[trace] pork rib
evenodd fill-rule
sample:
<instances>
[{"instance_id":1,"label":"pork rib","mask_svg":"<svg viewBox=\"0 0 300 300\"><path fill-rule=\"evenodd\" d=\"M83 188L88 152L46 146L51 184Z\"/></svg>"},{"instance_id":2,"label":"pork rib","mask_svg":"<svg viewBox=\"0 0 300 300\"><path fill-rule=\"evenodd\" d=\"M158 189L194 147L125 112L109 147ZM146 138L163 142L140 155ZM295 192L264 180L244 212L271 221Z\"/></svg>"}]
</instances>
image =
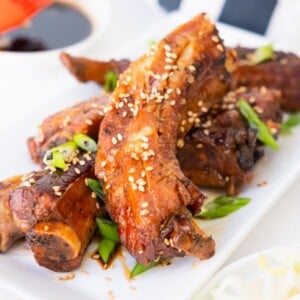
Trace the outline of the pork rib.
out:
<instances>
[{"instance_id":1,"label":"pork rib","mask_svg":"<svg viewBox=\"0 0 300 300\"><path fill-rule=\"evenodd\" d=\"M148 53L133 63L120 77L118 85L110 101L109 111L103 119L99 134L99 148L96 164L96 173L99 178L104 180L107 197L106 208L112 218L118 225L121 241L135 258L144 264L157 259L188 255L195 256L202 259L210 257L214 252L214 241L193 223L190 210L195 211L202 205L203 197L200 191L182 172L176 157L176 145L181 146L182 139L193 124L198 115L207 111L214 103L215 99L221 98L227 89L227 76L224 66L224 47L213 24L209 21L206 15L201 14L189 22L177 28Z\"/></svg>"}]
</instances>

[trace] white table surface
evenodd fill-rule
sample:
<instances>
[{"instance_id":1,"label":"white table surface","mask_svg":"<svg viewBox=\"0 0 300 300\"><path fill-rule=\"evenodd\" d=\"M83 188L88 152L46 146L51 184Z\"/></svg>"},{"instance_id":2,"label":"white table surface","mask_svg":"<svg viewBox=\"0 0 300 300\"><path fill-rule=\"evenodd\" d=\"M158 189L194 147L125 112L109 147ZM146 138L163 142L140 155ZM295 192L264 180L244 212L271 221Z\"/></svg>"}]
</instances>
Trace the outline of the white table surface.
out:
<instances>
[{"instance_id":1,"label":"white table surface","mask_svg":"<svg viewBox=\"0 0 300 300\"><path fill-rule=\"evenodd\" d=\"M300 207L299 203L300 199L300 177L291 187L284 196L265 217L252 231L228 260L226 264L256 251L273 246L300 243ZM75 82L63 68L58 81L54 80L39 82L37 78L27 78L19 82L6 80L0 80L0 132L30 113L34 109L44 104L44 101L48 101L51 97L72 85ZM116 47L118 51L129 42L140 35L154 23L159 21L164 14L153 6L147 4L147 1L135 0L124 1L120 0L111 0L113 8L113 16L111 28L105 35L98 52L91 53L92 56L107 58L114 54ZM125 23L127 26L120 26ZM114 38L118 35L118 39Z\"/></svg>"}]
</instances>

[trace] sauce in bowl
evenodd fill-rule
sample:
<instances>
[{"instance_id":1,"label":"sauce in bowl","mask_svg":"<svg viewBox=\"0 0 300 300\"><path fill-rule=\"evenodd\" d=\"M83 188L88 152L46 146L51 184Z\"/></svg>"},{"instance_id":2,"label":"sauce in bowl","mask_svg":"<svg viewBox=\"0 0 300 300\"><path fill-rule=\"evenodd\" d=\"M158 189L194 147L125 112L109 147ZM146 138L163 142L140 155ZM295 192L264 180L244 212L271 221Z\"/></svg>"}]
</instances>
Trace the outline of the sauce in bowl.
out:
<instances>
[{"instance_id":1,"label":"sauce in bowl","mask_svg":"<svg viewBox=\"0 0 300 300\"><path fill-rule=\"evenodd\" d=\"M28 26L14 30L0 37L3 45L0 45L0 50L11 51L29 52L32 51L42 51L56 49L71 45L83 40L89 36L92 31L92 26L90 21L84 14L74 7L66 4L57 2L48 7L33 18Z\"/></svg>"}]
</instances>

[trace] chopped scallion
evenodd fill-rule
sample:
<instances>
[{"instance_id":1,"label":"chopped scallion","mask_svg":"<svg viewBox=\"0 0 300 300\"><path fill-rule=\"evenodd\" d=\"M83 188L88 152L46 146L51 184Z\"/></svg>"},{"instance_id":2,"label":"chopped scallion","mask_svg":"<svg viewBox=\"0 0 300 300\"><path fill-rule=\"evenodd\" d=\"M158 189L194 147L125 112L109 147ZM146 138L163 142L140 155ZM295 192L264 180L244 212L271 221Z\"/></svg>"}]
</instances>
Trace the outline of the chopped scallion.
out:
<instances>
[{"instance_id":1,"label":"chopped scallion","mask_svg":"<svg viewBox=\"0 0 300 300\"><path fill-rule=\"evenodd\" d=\"M120 241L118 232L116 224L109 220L100 218L96 218L96 222L98 226L99 231L102 237L110 240L115 242L119 242Z\"/></svg>"},{"instance_id":2,"label":"chopped scallion","mask_svg":"<svg viewBox=\"0 0 300 300\"><path fill-rule=\"evenodd\" d=\"M77 146L74 142L70 141L65 143L61 145L48 150L44 156L43 161L45 164L49 166L53 166L57 168L64 169L66 166L66 162L70 162L76 152L77 148Z\"/></svg>"},{"instance_id":3,"label":"chopped scallion","mask_svg":"<svg viewBox=\"0 0 300 300\"><path fill-rule=\"evenodd\" d=\"M104 263L108 263L111 256L115 250L116 248L117 243L116 242L109 239L103 238L100 242L98 248L98 252L100 256Z\"/></svg>"},{"instance_id":4,"label":"chopped scallion","mask_svg":"<svg viewBox=\"0 0 300 300\"><path fill-rule=\"evenodd\" d=\"M197 215L195 216L197 217L205 219L212 219L221 218L226 216L234 212L244 206L248 204L251 200L250 198L233 197L227 196L220 196L216 198L211 202L206 204L205 204L201 212Z\"/></svg>"},{"instance_id":5,"label":"chopped scallion","mask_svg":"<svg viewBox=\"0 0 300 300\"><path fill-rule=\"evenodd\" d=\"M238 102L238 107L240 111L243 116L248 122L251 128L257 129L257 136L258 140L259 140L270 147L275 150L278 150L278 146L275 140L266 124L264 124L256 113L252 108L244 99L240 99Z\"/></svg>"},{"instance_id":6,"label":"chopped scallion","mask_svg":"<svg viewBox=\"0 0 300 300\"><path fill-rule=\"evenodd\" d=\"M281 128L281 132L286 133L291 133L291 129L296 126L300 124L300 113L294 113L289 116L289 117L283 124L282 122Z\"/></svg>"},{"instance_id":7,"label":"chopped scallion","mask_svg":"<svg viewBox=\"0 0 300 300\"><path fill-rule=\"evenodd\" d=\"M79 148L80 148L86 151L95 152L97 151L97 144L95 140L88 136L82 133L78 133L73 136L73 140Z\"/></svg>"},{"instance_id":8,"label":"chopped scallion","mask_svg":"<svg viewBox=\"0 0 300 300\"><path fill-rule=\"evenodd\" d=\"M86 181L87 184L92 191L96 193L97 197L104 202L105 200L105 195L104 195L102 187L99 181L100 180L98 180L91 178L87 178Z\"/></svg>"},{"instance_id":9,"label":"chopped scallion","mask_svg":"<svg viewBox=\"0 0 300 300\"><path fill-rule=\"evenodd\" d=\"M271 60L273 57L273 48L272 44L268 44L266 45L261 47L255 50L253 57L253 59L252 63L255 64L259 64L266 61Z\"/></svg>"},{"instance_id":10,"label":"chopped scallion","mask_svg":"<svg viewBox=\"0 0 300 300\"><path fill-rule=\"evenodd\" d=\"M130 277L134 277L152 268L160 263L160 261L155 261L153 262L148 263L150 264L145 265L139 264L141 263L136 263L130 274Z\"/></svg>"},{"instance_id":11,"label":"chopped scallion","mask_svg":"<svg viewBox=\"0 0 300 300\"><path fill-rule=\"evenodd\" d=\"M108 71L105 76L104 89L107 92L113 92L116 87L118 78L116 73L115 72L111 70L112 71Z\"/></svg>"}]
</instances>

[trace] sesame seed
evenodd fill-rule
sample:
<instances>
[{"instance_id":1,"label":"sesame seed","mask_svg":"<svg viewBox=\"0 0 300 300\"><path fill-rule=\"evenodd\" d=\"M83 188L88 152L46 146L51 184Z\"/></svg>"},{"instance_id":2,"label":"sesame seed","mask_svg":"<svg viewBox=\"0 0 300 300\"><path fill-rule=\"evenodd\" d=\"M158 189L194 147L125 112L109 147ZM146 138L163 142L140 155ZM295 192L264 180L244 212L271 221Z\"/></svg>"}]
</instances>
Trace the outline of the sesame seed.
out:
<instances>
[{"instance_id":1,"label":"sesame seed","mask_svg":"<svg viewBox=\"0 0 300 300\"><path fill-rule=\"evenodd\" d=\"M253 104L254 102L255 104L256 98L253 96L249 98L249 103Z\"/></svg>"},{"instance_id":2,"label":"sesame seed","mask_svg":"<svg viewBox=\"0 0 300 300\"><path fill-rule=\"evenodd\" d=\"M168 44L166 44L163 46L166 51L171 52L172 49L171 48Z\"/></svg>"},{"instance_id":3,"label":"sesame seed","mask_svg":"<svg viewBox=\"0 0 300 300\"><path fill-rule=\"evenodd\" d=\"M109 189L111 186L112 185L108 184L105 186L105 189Z\"/></svg>"},{"instance_id":4,"label":"sesame seed","mask_svg":"<svg viewBox=\"0 0 300 300\"><path fill-rule=\"evenodd\" d=\"M185 105L186 104L186 100L187 99L183 98L181 100L181 105Z\"/></svg>"},{"instance_id":5,"label":"sesame seed","mask_svg":"<svg viewBox=\"0 0 300 300\"><path fill-rule=\"evenodd\" d=\"M229 182L229 176L226 176L225 179L226 182Z\"/></svg>"},{"instance_id":6,"label":"sesame seed","mask_svg":"<svg viewBox=\"0 0 300 300\"><path fill-rule=\"evenodd\" d=\"M102 161L100 165L102 166L100 167L105 167L106 165L106 161Z\"/></svg>"},{"instance_id":7,"label":"sesame seed","mask_svg":"<svg viewBox=\"0 0 300 300\"><path fill-rule=\"evenodd\" d=\"M152 171L154 168L152 166L148 166L144 169L147 171Z\"/></svg>"},{"instance_id":8,"label":"sesame seed","mask_svg":"<svg viewBox=\"0 0 300 300\"><path fill-rule=\"evenodd\" d=\"M149 206L149 203L147 202L143 202L141 205L142 208L145 208Z\"/></svg>"},{"instance_id":9,"label":"sesame seed","mask_svg":"<svg viewBox=\"0 0 300 300\"><path fill-rule=\"evenodd\" d=\"M134 168L130 168L128 172L131 173L135 173L136 169Z\"/></svg>"},{"instance_id":10,"label":"sesame seed","mask_svg":"<svg viewBox=\"0 0 300 300\"><path fill-rule=\"evenodd\" d=\"M260 93L262 94L266 94L267 92L267 88L264 86L263 85L260 89Z\"/></svg>"},{"instance_id":11,"label":"sesame seed","mask_svg":"<svg viewBox=\"0 0 300 300\"><path fill-rule=\"evenodd\" d=\"M140 178L135 182L139 185L146 185L146 181L144 179Z\"/></svg>"},{"instance_id":12,"label":"sesame seed","mask_svg":"<svg viewBox=\"0 0 300 300\"><path fill-rule=\"evenodd\" d=\"M121 142L123 140L123 136L119 133L117 135L117 139Z\"/></svg>"},{"instance_id":13,"label":"sesame seed","mask_svg":"<svg viewBox=\"0 0 300 300\"><path fill-rule=\"evenodd\" d=\"M141 136L141 140L145 142L148 142L149 140L149 138L145 136Z\"/></svg>"},{"instance_id":14,"label":"sesame seed","mask_svg":"<svg viewBox=\"0 0 300 300\"><path fill-rule=\"evenodd\" d=\"M141 177L145 177L146 176L146 172L143 170L141 173Z\"/></svg>"},{"instance_id":15,"label":"sesame seed","mask_svg":"<svg viewBox=\"0 0 300 300\"><path fill-rule=\"evenodd\" d=\"M145 190L144 186L140 185L139 184L138 189L140 192L144 192Z\"/></svg>"},{"instance_id":16,"label":"sesame seed","mask_svg":"<svg viewBox=\"0 0 300 300\"><path fill-rule=\"evenodd\" d=\"M138 252L139 254L143 254L144 251L143 250L139 250Z\"/></svg>"},{"instance_id":17,"label":"sesame seed","mask_svg":"<svg viewBox=\"0 0 300 300\"><path fill-rule=\"evenodd\" d=\"M134 160L139 160L139 158L137 154L135 153L131 153L131 158L136 159Z\"/></svg>"},{"instance_id":18,"label":"sesame seed","mask_svg":"<svg viewBox=\"0 0 300 300\"><path fill-rule=\"evenodd\" d=\"M209 135L209 131L206 129L202 132L204 132L204 134L208 136Z\"/></svg>"},{"instance_id":19,"label":"sesame seed","mask_svg":"<svg viewBox=\"0 0 300 300\"><path fill-rule=\"evenodd\" d=\"M199 143L196 145L196 149L197 148L199 149L203 147L203 144Z\"/></svg>"},{"instance_id":20,"label":"sesame seed","mask_svg":"<svg viewBox=\"0 0 300 300\"><path fill-rule=\"evenodd\" d=\"M92 198L96 199L97 197L96 193L94 192L92 192L91 195Z\"/></svg>"},{"instance_id":21,"label":"sesame seed","mask_svg":"<svg viewBox=\"0 0 300 300\"><path fill-rule=\"evenodd\" d=\"M74 168L76 174L80 174L81 173L79 169L78 168Z\"/></svg>"},{"instance_id":22,"label":"sesame seed","mask_svg":"<svg viewBox=\"0 0 300 300\"><path fill-rule=\"evenodd\" d=\"M181 91L180 88L176 88L176 91L177 95L181 95Z\"/></svg>"},{"instance_id":23,"label":"sesame seed","mask_svg":"<svg viewBox=\"0 0 300 300\"><path fill-rule=\"evenodd\" d=\"M116 145L118 141L117 140L115 137L112 137L112 144Z\"/></svg>"},{"instance_id":24,"label":"sesame seed","mask_svg":"<svg viewBox=\"0 0 300 300\"><path fill-rule=\"evenodd\" d=\"M127 115L127 111L123 111L122 116L124 119Z\"/></svg>"},{"instance_id":25,"label":"sesame seed","mask_svg":"<svg viewBox=\"0 0 300 300\"><path fill-rule=\"evenodd\" d=\"M194 72L196 71L196 67L193 65L189 65L188 68L189 71Z\"/></svg>"},{"instance_id":26,"label":"sesame seed","mask_svg":"<svg viewBox=\"0 0 300 300\"><path fill-rule=\"evenodd\" d=\"M216 48L221 52L225 51L224 50L224 47L220 44L218 44Z\"/></svg>"},{"instance_id":27,"label":"sesame seed","mask_svg":"<svg viewBox=\"0 0 300 300\"><path fill-rule=\"evenodd\" d=\"M263 109L261 107L255 106L254 109L257 113L262 114L263 113Z\"/></svg>"},{"instance_id":28,"label":"sesame seed","mask_svg":"<svg viewBox=\"0 0 300 300\"><path fill-rule=\"evenodd\" d=\"M58 196L62 196L62 193L60 192L55 192L55 195Z\"/></svg>"},{"instance_id":29,"label":"sesame seed","mask_svg":"<svg viewBox=\"0 0 300 300\"><path fill-rule=\"evenodd\" d=\"M202 106L201 111L205 113L208 112L208 108L204 107L203 108Z\"/></svg>"},{"instance_id":30,"label":"sesame seed","mask_svg":"<svg viewBox=\"0 0 300 300\"><path fill-rule=\"evenodd\" d=\"M99 210L100 209L100 205L97 201L96 203L96 209Z\"/></svg>"},{"instance_id":31,"label":"sesame seed","mask_svg":"<svg viewBox=\"0 0 300 300\"><path fill-rule=\"evenodd\" d=\"M147 143L142 143L142 145L141 145L143 149L147 150L148 148L149 150L149 144Z\"/></svg>"},{"instance_id":32,"label":"sesame seed","mask_svg":"<svg viewBox=\"0 0 300 300\"><path fill-rule=\"evenodd\" d=\"M165 62L168 63L172 63L173 61L173 59L169 57L167 57L166 59L165 57Z\"/></svg>"},{"instance_id":33,"label":"sesame seed","mask_svg":"<svg viewBox=\"0 0 300 300\"><path fill-rule=\"evenodd\" d=\"M175 106L176 102L177 101L173 100L171 102L170 100L170 105L173 106Z\"/></svg>"},{"instance_id":34,"label":"sesame seed","mask_svg":"<svg viewBox=\"0 0 300 300\"><path fill-rule=\"evenodd\" d=\"M129 182L133 183L134 181L134 177L133 176L129 176L128 179Z\"/></svg>"},{"instance_id":35,"label":"sesame seed","mask_svg":"<svg viewBox=\"0 0 300 300\"><path fill-rule=\"evenodd\" d=\"M185 132L185 128L181 126L180 128L180 132L183 132L181 133Z\"/></svg>"},{"instance_id":36,"label":"sesame seed","mask_svg":"<svg viewBox=\"0 0 300 300\"><path fill-rule=\"evenodd\" d=\"M173 67L169 65L165 65L164 68L166 70L171 70L172 68Z\"/></svg>"},{"instance_id":37,"label":"sesame seed","mask_svg":"<svg viewBox=\"0 0 300 300\"><path fill-rule=\"evenodd\" d=\"M151 149L150 148L149 153L150 155L155 156L155 152Z\"/></svg>"},{"instance_id":38,"label":"sesame seed","mask_svg":"<svg viewBox=\"0 0 300 300\"><path fill-rule=\"evenodd\" d=\"M30 184L34 184L36 182L34 178L31 178L28 180Z\"/></svg>"},{"instance_id":39,"label":"sesame seed","mask_svg":"<svg viewBox=\"0 0 300 300\"><path fill-rule=\"evenodd\" d=\"M137 185L135 183L131 183L133 184L131 185L133 190L137 190Z\"/></svg>"},{"instance_id":40,"label":"sesame seed","mask_svg":"<svg viewBox=\"0 0 300 300\"><path fill-rule=\"evenodd\" d=\"M79 164L83 166L83 164L84 166L86 162L84 160L80 160L79 163Z\"/></svg>"},{"instance_id":41,"label":"sesame seed","mask_svg":"<svg viewBox=\"0 0 300 300\"><path fill-rule=\"evenodd\" d=\"M70 120L70 116L69 116L65 117L65 119L63 121L63 126L67 126L69 124Z\"/></svg>"},{"instance_id":42,"label":"sesame seed","mask_svg":"<svg viewBox=\"0 0 300 300\"><path fill-rule=\"evenodd\" d=\"M92 120L88 119L84 121L86 122L85 123L88 125L92 125L93 124Z\"/></svg>"},{"instance_id":43,"label":"sesame seed","mask_svg":"<svg viewBox=\"0 0 300 300\"><path fill-rule=\"evenodd\" d=\"M150 213L149 210L145 209L143 209L142 211L141 209L140 215L143 215L141 216L146 215Z\"/></svg>"},{"instance_id":44,"label":"sesame seed","mask_svg":"<svg viewBox=\"0 0 300 300\"><path fill-rule=\"evenodd\" d=\"M26 187L31 187L31 186L30 182L26 181L21 184Z\"/></svg>"},{"instance_id":45,"label":"sesame seed","mask_svg":"<svg viewBox=\"0 0 300 300\"><path fill-rule=\"evenodd\" d=\"M173 91L173 89L172 88L168 88L166 92L167 94L171 94Z\"/></svg>"},{"instance_id":46,"label":"sesame seed","mask_svg":"<svg viewBox=\"0 0 300 300\"><path fill-rule=\"evenodd\" d=\"M168 239L166 237L164 240L165 245L170 246L170 243Z\"/></svg>"},{"instance_id":47,"label":"sesame seed","mask_svg":"<svg viewBox=\"0 0 300 300\"><path fill-rule=\"evenodd\" d=\"M60 190L60 186L54 186L52 187L54 191L59 191Z\"/></svg>"},{"instance_id":48,"label":"sesame seed","mask_svg":"<svg viewBox=\"0 0 300 300\"><path fill-rule=\"evenodd\" d=\"M213 34L212 38L211 38L213 42L218 43L219 41L219 40L218 36L214 35Z\"/></svg>"},{"instance_id":49,"label":"sesame seed","mask_svg":"<svg viewBox=\"0 0 300 300\"><path fill-rule=\"evenodd\" d=\"M184 146L184 140L183 139L179 139L177 142L177 147L179 148L183 148Z\"/></svg>"},{"instance_id":50,"label":"sesame seed","mask_svg":"<svg viewBox=\"0 0 300 300\"><path fill-rule=\"evenodd\" d=\"M190 84L194 83L195 79L193 76L188 76L187 80L189 84Z\"/></svg>"}]
</instances>

